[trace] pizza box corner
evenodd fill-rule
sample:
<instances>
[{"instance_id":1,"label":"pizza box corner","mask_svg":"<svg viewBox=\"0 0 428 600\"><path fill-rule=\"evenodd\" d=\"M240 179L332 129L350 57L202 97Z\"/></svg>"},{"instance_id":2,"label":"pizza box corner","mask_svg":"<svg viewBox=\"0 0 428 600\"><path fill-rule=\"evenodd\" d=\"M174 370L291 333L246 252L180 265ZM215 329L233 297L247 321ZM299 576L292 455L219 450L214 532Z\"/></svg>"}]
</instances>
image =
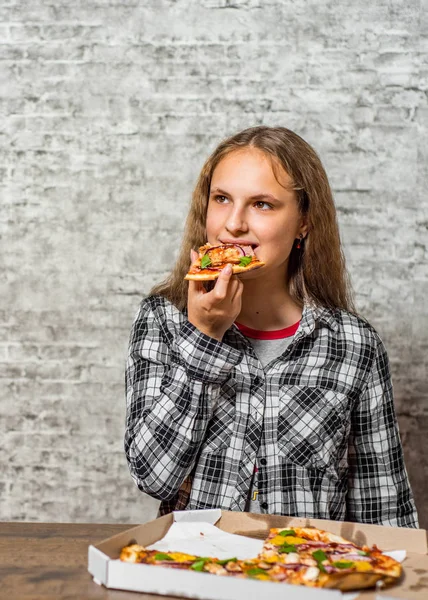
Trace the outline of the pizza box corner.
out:
<instances>
[{"instance_id":1,"label":"pizza box corner","mask_svg":"<svg viewBox=\"0 0 428 600\"><path fill-rule=\"evenodd\" d=\"M204 600L232 600L243 597L250 600L268 597L272 600L302 600L339 600L348 596L336 590L303 587L262 581L219 577L214 575L124 562L119 560L120 551L124 546L134 543L149 546L162 539L174 523L209 523L224 532L261 540L265 540L271 527L304 527L313 526L342 536L360 545L376 545L383 550L406 550L406 558L403 564L404 576L398 585L389 588L383 592L388 598L402 598L408 600L425 600L428 596L428 553L426 532L421 529L399 528L347 522L226 511L215 510L181 511L169 514L125 531L94 545L90 545L88 551L88 569L95 582L109 588ZM354 598L369 600L380 598L373 589L353 594Z\"/></svg>"}]
</instances>

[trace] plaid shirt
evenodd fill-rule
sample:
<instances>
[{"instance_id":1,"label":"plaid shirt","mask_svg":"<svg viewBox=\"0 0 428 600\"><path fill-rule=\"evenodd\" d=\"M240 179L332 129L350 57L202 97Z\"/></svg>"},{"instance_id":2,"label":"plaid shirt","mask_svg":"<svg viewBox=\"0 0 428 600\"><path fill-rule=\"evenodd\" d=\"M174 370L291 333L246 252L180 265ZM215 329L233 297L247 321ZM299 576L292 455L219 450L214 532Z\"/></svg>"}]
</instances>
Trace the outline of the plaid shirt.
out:
<instances>
[{"instance_id":1,"label":"plaid shirt","mask_svg":"<svg viewBox=\"0 0 428 600\"><path fill-rule=\"evenodd\" d=\"M132 329L126 375L127 405L125 448L131 474L140 490L162 501L160 514L174 510L218 507L227 510L244 511L254 467L257 461L260 507L266 513L385 524L395 526L417 526L417 516L405 467L394 407L388 359L383 345L375 330L365 321L344 311L305 307L298 330L286 352L263 368L249 342L234 325L225 333L222 343L204 334L187 320L186 315L161 296L152 296L143 300Z\"/></svg>"}]
</instances>

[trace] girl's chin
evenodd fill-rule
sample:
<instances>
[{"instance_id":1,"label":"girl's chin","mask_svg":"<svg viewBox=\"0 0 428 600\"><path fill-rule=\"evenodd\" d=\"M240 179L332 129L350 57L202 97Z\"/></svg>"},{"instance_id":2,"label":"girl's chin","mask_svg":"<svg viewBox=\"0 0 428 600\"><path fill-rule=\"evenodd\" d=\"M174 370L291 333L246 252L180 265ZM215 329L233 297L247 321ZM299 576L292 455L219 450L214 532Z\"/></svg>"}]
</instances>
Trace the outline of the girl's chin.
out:
<instances>
[{"instance_id":1,"label":"girl's chin","mask_svg":"<svg viewBox=\"0 0 428 600\"><path fill-rule=\"evenodd\" d=\"M240 280L244 281L248 280L257 279L262 276L264 275L266 267L261 267L250 271L238 274L237 276Z\"/></svg>"}]
</instances>

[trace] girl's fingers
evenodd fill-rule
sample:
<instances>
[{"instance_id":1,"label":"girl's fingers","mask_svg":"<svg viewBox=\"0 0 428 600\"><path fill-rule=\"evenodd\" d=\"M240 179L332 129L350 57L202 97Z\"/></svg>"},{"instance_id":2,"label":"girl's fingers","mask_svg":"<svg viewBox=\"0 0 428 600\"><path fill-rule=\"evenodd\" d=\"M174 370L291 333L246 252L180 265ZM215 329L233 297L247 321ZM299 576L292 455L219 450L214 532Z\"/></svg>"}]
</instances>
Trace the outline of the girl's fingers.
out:
<instances>
[{"instance_id":1,"label":"girl's fingers","mask_svg":"<svg viewBox=\"0 0 428 600\"><path fill-rule=\"evenodd\" d=\"M244 286L243 282L237 278L236 279L236 290L235 288L233 294L232 298L232 302L234 302L242 293Z\"/></svg>"},{"instance_id":2,"label":"girl's fingers","mask_svg":"<svg viewBox=\"0 0 428 600\"><path fill-rule=\"evenodd\" d=\"M232 269L231 265L226 265L222 270L216 282L213 292L214 297L219 300L223 300L226 296L228 292L228 288L229 284L232 274Z\"/></svg>"},{"instance_id":3,"label":"girl's fingers","mask_svg":"<svg viewBox=\"0 0 428 600\"><path fill-rule=\"evenodd\" d=\"M196 261L199 255L197 254L199 253L192 249L190 251L190 259L192 264Z\"/></svg>"},{"instance_id":4,"label":"girl's fingers","mask_svg":"<svg viewBox=\"0 0 428 600\"><path fill-rule=\"evenodd\" d=\"M205 289L202 281L189 280L188 283L188 294L189 298L192 297L199 295L201 292L205 293Z\"/></svg>"},{"instance_id":5,"label":"girl's fingers","mask_svg":"<svg viewBox=\"0 0 428 600\"><path fill-rule=\"evenodd\" d=\"M235 277L232 277L229 283L228 288L228 297L229 295L232 299L235 294L237 289L237 285L238 285Z\"/></svg>"}]
</instances>

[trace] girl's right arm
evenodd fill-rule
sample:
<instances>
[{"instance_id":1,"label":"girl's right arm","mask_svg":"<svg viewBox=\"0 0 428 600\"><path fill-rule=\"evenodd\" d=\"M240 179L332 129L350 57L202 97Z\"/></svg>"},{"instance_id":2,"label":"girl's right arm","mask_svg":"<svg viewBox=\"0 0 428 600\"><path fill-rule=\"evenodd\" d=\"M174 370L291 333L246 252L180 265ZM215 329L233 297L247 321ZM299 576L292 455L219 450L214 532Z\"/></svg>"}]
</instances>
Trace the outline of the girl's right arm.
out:
<instances>
[{"instance_id":1,"label":"girl's right arm","mask_svg":"<svg viewBox=\"0 0 428 600\"><path fill-rule=\"evenodd\" d=\"M171 310L166 310L166 301L162 298L154 296L143 301L132 328L126 374L127 411L125 441L125 450L131 474L139 488L144 492L158 499L165 500L173 498L186 478L192 471L198 454L201 449L212 413L214 400L220 392L220 386L228 377L231 370L242 359L241 352L201 331L187 319L178 330L177 321L173 320Z\"/></svg>"}]
</instances>

